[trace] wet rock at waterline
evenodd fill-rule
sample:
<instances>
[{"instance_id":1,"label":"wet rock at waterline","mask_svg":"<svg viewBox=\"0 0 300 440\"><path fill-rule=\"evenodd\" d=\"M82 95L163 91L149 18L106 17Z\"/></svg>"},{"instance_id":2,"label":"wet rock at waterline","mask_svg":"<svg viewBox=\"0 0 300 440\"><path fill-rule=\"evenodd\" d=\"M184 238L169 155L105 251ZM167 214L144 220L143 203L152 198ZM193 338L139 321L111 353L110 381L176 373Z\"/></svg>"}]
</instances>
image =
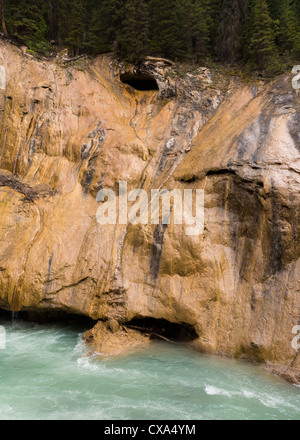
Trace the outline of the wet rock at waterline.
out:
<instances>
[{"instance_id":1,"label":"wet rock at waterline","mask_svg":"<svg viewBox=\"0 0 300 440\"><path fill-rule=\"evenodd\" d=\"M147 347L150 341L149 337L139 331L118 325L117 321L112 320L112 321L103 322L99 321L92 329L84 334L84 341L95 351L101 356L113 356L126 355L136 349Z\"/></svg>"},{"instance_id":2,"label":"wet rock at waterline","mask_svg":"<svg viewBox=\"0 0 300 440\"><path fill-rule=\"evenodd\" d=\"M205 69L178 75L173 65L166 60L148 59L138 72L120 65L108 55L66 64L37 60L5 42L0 41L0 240L0 307L7 310L39 312L52 310L85 315L100 321L95 330L99 344L116 333L103 327L102 320L122 324L133 320L153 318L192 328L197 337L190 342L197 350L264 363L272 371L294 381L300 378L299 353L292 347L293 329L299 322L299 230L300 220L299 191L300 185L299 98L291 85L291 76L283 76L271 83L242 84L238 79L229 79ZM109 188L117 192L120 181L127 182L128 190L143 188L150 194L151 189L205 189L205 231L201 236L186 236L184 225L99 225L96 218L98 206L96 196L100 189Z\"/></svg>"}]
</instances>

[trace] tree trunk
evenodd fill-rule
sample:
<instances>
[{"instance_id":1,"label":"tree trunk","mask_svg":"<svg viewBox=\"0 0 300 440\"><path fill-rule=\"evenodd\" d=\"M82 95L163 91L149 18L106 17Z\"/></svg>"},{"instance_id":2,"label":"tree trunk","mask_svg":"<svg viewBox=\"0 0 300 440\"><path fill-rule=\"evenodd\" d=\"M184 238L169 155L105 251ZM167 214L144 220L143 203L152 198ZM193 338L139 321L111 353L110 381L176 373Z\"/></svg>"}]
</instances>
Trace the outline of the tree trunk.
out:
<instances>
[{"instance_id":1,"label":"tree trunk","mask_svg":"<svg viewBox=\"0 0 300 440\"><path fill-rule=\"evenodd\" d=\"M9 37L8 36L6 25L5 19L4 2L4 0L0 0L1 19L2 23L2 27L3 33L5 38Z\"/></svg>"}]
</instances>

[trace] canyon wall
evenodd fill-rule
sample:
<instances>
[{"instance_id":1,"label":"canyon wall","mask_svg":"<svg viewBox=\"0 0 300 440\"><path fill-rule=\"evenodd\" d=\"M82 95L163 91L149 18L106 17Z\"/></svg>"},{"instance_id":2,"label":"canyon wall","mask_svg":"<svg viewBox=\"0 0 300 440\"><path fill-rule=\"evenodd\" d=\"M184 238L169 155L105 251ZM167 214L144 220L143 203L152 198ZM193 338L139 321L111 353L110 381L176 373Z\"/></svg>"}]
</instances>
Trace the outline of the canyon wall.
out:
<instances>
[{"instance_id":1,"label":"canyon wall","mask_svg":"<svg viewBox=\"0 0 300 440\"><path fill-rule=\"evenodd\" d=\"M247 82L204 68L187 71L166 60L148 58L138 72L120 64L109 54L91 60L83 58L70 62L63 59L37 60L23 50L0 39L0 307L7 310L35 312L61 311L89 316L93 319L123 324L133 320L151 318L192 327L197 335L192 344L199 351L262 362L271 371L295 382L300 381L300 357L292 345L292 328L300 323L299 280L300 270L300 201L300 100L287 74L271 82ZM118 191L120 181L127 181L128 189L143 188L150 194L151 189L205 189L205 232L198 236L186 236L184 225L100 225L96 219L98 191L105 187ZM119 80L125 78L155 79L158 89L139 91Z\"/></svg>"}]
</instances>

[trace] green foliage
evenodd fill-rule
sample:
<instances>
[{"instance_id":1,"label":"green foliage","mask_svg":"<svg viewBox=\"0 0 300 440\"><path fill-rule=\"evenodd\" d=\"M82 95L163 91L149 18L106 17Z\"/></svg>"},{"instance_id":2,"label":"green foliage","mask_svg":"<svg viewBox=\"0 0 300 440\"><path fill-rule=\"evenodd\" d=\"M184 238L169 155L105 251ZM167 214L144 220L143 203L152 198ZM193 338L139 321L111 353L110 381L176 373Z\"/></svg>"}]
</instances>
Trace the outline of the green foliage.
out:
<instances>
[{"instance_id":1,"label":"green foliage","mask_svg":"<svg viewBox=\"0 0 300 440\"><path fill-rule=\"evenodd\" d=\"M72 0L57 0L57 33L54 39L58 41L61 45L65 44L69 35L71 27L71 18L72 4Z\"/></svg>"},{"instance_id":2,"label":"green foliage","mask_svg":"<svg viewBox=\"0 0 300 440\"><path fill-rule=\"evenodd\" d=\"M268 7L270 14L271 18L274 20L279 19L282 10L282 6L284 2L284 0L268 0Z\"/></svg>"},{"instance_id":3,"label":"green foliage","mask_svg":"<svg viewBox=\"0 0 300 440\"><path fill-rule=\"evenodd\" d=\"M279 46L281 51L286 54L295 54L296 56L300 56L300 36L299 21L297 20L295 6L290 0L282 0L279 18L279 21L277 34Z\"/></svg>"},{"instance_id":4,"label":"green foliage","mask_svg":"<svg viewBox=\"0 0 300 440\"><path fill-rule=\"evenodd\" d=\"M14 1L10 1L10 16L7 22L8 31L36 52L46 52L49 48L49 43L47 40L47 25L43 13L43 2L39 0L28 2L24 0Z\"/></svg>"},{"instance_id":5,"label":"green foliage","mask_svg":"<svg viewBox=\"0 0 300 440\"><path fill-rule=\"evenodd\" d=\"M89 49L94 53L100 53L107 52L113 49L116 42L116 38L121 22L121 17L120 10L125 2L118 0L102 0L95 5L91 11L91 17L86 46Z\"/></svg>"},{"instance_id":6,"label":"green foliage","mask_svg":"<svg viewBox=\"0 0 300 440\"><path fill-rule=\"evenodd\" d=\"M1 0L4 6L1 23L3 31L6 25L9 36L17 39L25 44L36 53L48 53L51 47L50 41L55 42L58 50L67 47L75 55L85 52L96 54L112 51L122 60L137 64L148 55L164 57L179 61L188 61L198 64L216 60L241 68L243 61L250 70L260 70L272 75L280 70L280 62L300 64L300 0Z\"/></svg>"},{"instance_id":7,"label":"green foliage","mask_svg":"<svg viewBox=\"0 0 300 440\"><path fill-rule=\"evenodd\" d=\"M180 19L180 8L178 0L150 0L150 28L152 32L151 35L151 48L153 54L173 59L181 59L186 54L186 48L184 39L182 33Z\"/></svg>"},{"instance_id":8,"label":"green foliage","mask_svg":"<svg viewBox=\"0 0 300 440\"><path fill-rule=\"evenodd\" d=\"M246 51L248 58L248 65L252 68L264 71L269 74L273 74L279 72L280 70L279 58L277 49L275 45L275 34L273 26L273 22L270 15L267 2L266 0L253 0L246 33L247 46Z\"/></svg>"},{"instance_id":9,"label":"green foliage","mask_svg":"<svg viewBox=\"0 0 300 440\"><path fill-rule=\"evenodd\" d=\"M220 14L220 19L218 28L215 49L218 57L221 61L230 62L228 63L234 62L240 59L242 55L242 38L243 28L248 8L249 0L223 0L221 5Z\"/></svg>"},{"instance_id":10,"label":"green foliage","mask_svg":"<svg viewBox=\"0 0 300 440\"><path fill-rule=\"evenodd\" d=\"M124 5L122 9L122 15L123 19L121 23L121 30L118 34L118 53L120 57L130 62L137 62L142 60L149 52L149 23L148 6L145 0L129 0Z\"/></svg>"},{"instance_id":11,"label":"green foliage","mask_svg":"<svg viewBox=\"0 0 300 440\"><path fill-rule=\"evenodd\" d=\"M83 8L83 0L74 0L72 5L70 23L69 34L66 38L66 42L71 48L74 55L78 55L81 48L82 48L84 35L84 23L83 19L84 15Z\"/></svg>"},{"instance_id":12,"label":"green foliage","mask_svg":"<svg viewBox=\"0 0 300 440\"><path fill-rule=\"evenodd\" d=\"M187 53L193 61L198 62L209 54L211 41L210 36L212 24L212 20L211 13L212 13L210 0L187 0L182 2L183 8L181 23L184 23L183 32L185 36L187 44Z\"/></svg>"}]
</instances>

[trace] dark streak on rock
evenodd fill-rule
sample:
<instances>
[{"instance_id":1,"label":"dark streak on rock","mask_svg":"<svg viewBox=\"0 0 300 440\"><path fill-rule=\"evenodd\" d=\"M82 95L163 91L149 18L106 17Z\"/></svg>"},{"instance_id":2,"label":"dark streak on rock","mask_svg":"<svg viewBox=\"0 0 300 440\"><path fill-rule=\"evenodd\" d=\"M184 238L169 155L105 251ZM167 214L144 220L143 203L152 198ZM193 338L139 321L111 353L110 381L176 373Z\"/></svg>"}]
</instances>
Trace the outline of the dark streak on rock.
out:
<instances>
[{"instance_id":1,"label":"dark streak on rock","mask_svg":"<svg viewBox=\"0 0 300 440\"><path fill-rule=\"evenodd\" d=\"M161 258L163 249L164 238L165 232L167 228L168 225L164 225L161 224L157 225L154 231L153 238L152 249L152 253L150 263L150 273L153 277L154 279L158 279Z\"/></svg>"},{"instance_id":2,"label":"dark streak on rock","mask_svg":"<svg viewBox=\"0 0 300 440\"><path fill-rule=\"evenodd\" d=\"M84 180L83 186L84 188L84 194L87 195L94 176L95 170L94 165L93 167L93 162L91 159L88 164L88 167L84 174L83 180Z\"/></svg>"},{"instance_id":3,"label":"dark streak on rock","mask_svg":"<svg viewBox=\"0 0 300 440\"><path fill-rule=\"evenodd\" d=\"M251 310L254 311L255 311L256 303L256 299L255 292L256 291L252 290L251 295Z\"/></svg>"},{"instance_id":4,"label":"dark streak on rock","mask_svg":"<svg viewBox=\"0 0 300 440\"><path fill-rule=\"evenodd\" d=\"M271 120L271 116L269 115L270 111L265 112L267 113L262 113L259 118L260 134L259 141L257 149L250 160L255 163L256 163L259 157L261 150L265 144L269 131Z\"/></svg>"},{"instance_id":5,"label":"dark streak on rock","mask_svg":"<svg viewBox=\"0 0 300 440\"><path fill-rule=\"evenodd\" d=\"M292 138L294 142L295 146L298 150L300 153L300 112L297 112L291 116L289 123L289 131Z\"/></svg>"},{"instance_id":6,"label":"dark streak on rock","mask_svg":"<svg viewBox=\"0 0 300 440\"><path fill-rule=\"evenodd\" d=\"M168 147L168 143L166 141L164 148L163 153L160 160L157 171L156 176L157 177L164 171L168 163L170 162L170 169L171 169L176 159L173 155L177 145L175 140L174 139L174 144L170 147Z\"/></svg>"},{"instance_id":7,"label":"dark streak on rock","mask_svg":"<svg viewBox=\"0 0 300 440\"><path fill-rule=\"evenodd\" d=\"M54 195L53 191L50 188L43 185L32 187L27 184L22 182L20 178L16 177L16 176L5 173L0 172L0 187L8 187L24 195L25 196L25 200L34 202L33 201L36 199Z\"/></svg>"},{"instance_id":8,"label":"dark streak on rock","mask_svg":"<svg viewBox=\"0 0 300 440\"><path fill-rule=\"evenodd\" d=\"M49 260L48 265L48 271L47 282L50 282L51 278L51 268L54 255L53 252Z\"/></svg>"},{"instance_id":9,"label":"dark streak on rock","mask_svg":"<svg viewBox=\"0 0 300 440\"><path fill-rule=\"evenodd\" d=\"M272 189L271 187L272 195L271 199L272 211L271 238L270 255L269 259L270 263L271 274L274 274L282 269L282 264L283 248L281 232L279 220L278 209L277 202L276 204L277 199L274 186L272 181Z\"/></svg>"},{"instance_id":10,"label":"dark streak on rock","mask_svg":"<svg viewBox=\"0 0 300 440\"><path fill-rule=\"evenodd\" d=\"M206 172L206 176L218 176L222 175L229 176L236 176L236 172L234 170L230 169L213 169Z\"/></svg>"}]
</instances>

